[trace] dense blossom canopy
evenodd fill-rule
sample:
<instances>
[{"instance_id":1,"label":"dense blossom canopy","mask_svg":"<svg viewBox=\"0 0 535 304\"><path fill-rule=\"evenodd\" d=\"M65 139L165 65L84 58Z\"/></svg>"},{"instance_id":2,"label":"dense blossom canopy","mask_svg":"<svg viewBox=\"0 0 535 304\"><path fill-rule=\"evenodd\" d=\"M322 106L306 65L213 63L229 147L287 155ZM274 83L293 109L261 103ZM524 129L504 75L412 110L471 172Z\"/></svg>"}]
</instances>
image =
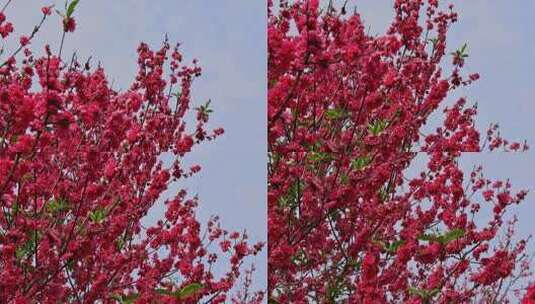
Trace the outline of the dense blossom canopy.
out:
<instances>
[{"instance_id":1,"label":"dense blossom canopy","mask_svg":"<svg viewBox=\"0 0 535 304\"><path fill-rule=\"evenodd\" d=\"M318 0L270 2L268 6L268 117L269 173L268 188L269 220L269 298L274 303L475 303L504 303L512 298L515 279L529 276L529 267L525 251L526 241L514 237L514 219L509 222L504 217L510 206L524 200L527 191L513 192L510 182L485 178L481 166L468 173L457 163L463 152L490 150L520 151L528 149L525 144L511 143L501 137L495 124L482 135L473 123L478 109L462 98L449 105L446 98L449 93L478 79L478 74L465 75L462 68L468 52L466 45L451 53L446 50L447 29L458 20L454 8L434 0L396 0L393 7L395 16L387 32L380 36L370 36L358 13L350 13L348 7L321 6ZM428 163L419 176L409 178L406 169L418 158ZM433 130L430 126L429 116L443 109L443 119ZM489 220L480 215L483 211L491 214Z\"/></svg>"},{"instance_id":2,"label":"dense blossom canopy","mask_svg":"<svg viewBox=\"0 0 535 304\"><path fill-rule=\"evenodd\" d=\"M209 221L204 229L194 213L199 198L188 195L185 190L174 191L164 204L165 216L152 226L144 227L142 220L172 183L191 176L201 169L199 165L185 166L182 159L198 144L215 139L223 130L206 128L211 110L208 103L193 109L190 92L192 81L202 73L195 61L193 65L183 65L181 52L166 41L160 49L153 51L143 42L138 49L138 73L128 90L115 91L108 82L103 67L91 68L90 62L79 63L75 55L65 62L60 55L66 33L75 32L76 24L73 13L78 1L74 0L62 14L63 38L58 53L47 46L43 57L34 56L29 47L35 34L54 9L50 7L42 8L42 21L29 36L23 36L0 68L0 303L135 303L197 303L201 301L212 303L231 301L230 291L237 285L245 258L259 252L261 244L249 245L246 233L228 232L221 228L216 217ZM262 294L245 293L251 284L251 271L245 271L245 290L232 301L236 303L260 302ZM1 11L0 16L0 34L7 40L14 29Z\"/></svg>"}]
</instances>

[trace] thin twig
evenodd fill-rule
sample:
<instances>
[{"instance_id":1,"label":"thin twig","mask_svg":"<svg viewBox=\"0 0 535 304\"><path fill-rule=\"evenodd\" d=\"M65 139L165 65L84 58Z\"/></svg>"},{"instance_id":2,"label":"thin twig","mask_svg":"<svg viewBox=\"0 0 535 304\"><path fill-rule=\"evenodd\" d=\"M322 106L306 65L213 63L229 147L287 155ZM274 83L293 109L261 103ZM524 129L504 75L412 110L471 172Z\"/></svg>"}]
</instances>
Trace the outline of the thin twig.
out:
<instances>
[{"instance_id":1,"label":"thin twig","mask_svg":"<svg viewBox=\"0 0 535 304\"><path fill-rule=\"evenodd\" d=\"M13 0L8 0L4 5L1 10L1 13L5 13L4 12L7 8L11 2Z\"/></svg>"},{"instance_id":2,"label":"thin twig","mask_svg":"<svg viewBox=\"0 0 535 304\"><path fill-rule=\"evenodd\" d=\"M31 34L28 38L28 42L32 42L31 41L39 30L43 24L46 19L47 15L43 14L43 16L40 22L37 26L35 26ZM8 60L7 60L0 65L0 67L2 67L6 65L9 61L9 59L15 57L24 47L24 45L20 44L18 48L8 57Z\"/></svg>"},{"instance_id":3,"label":"thin twig","mask_svg":"<svg viewBox=\"0 0 535 304\"><path fill-rule=\"evenodd\" d=\"M62 35L59 51L58 56L60 60L61 58L61 56L63 47L66 34L66 33L65 29L62 34Z\"/></svg>"}]
</instances>

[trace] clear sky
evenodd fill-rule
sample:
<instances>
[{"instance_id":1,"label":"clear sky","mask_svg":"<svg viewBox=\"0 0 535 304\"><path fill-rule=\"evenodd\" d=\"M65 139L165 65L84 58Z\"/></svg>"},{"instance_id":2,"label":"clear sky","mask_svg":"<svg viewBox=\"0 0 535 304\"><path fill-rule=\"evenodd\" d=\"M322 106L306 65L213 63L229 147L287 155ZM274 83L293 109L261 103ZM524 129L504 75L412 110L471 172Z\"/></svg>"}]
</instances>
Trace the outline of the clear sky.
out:
<instances>
[{"instance_id":1,"label":"clear sky","mask_svg":"<svg viewBox=\"0 0 535 304\"><path fill-rule=\"evenodd\" d=\"M198 193L201 201L199 215L202 220L214 214L220 215L224 227L234 230L248 230L251 240L262 241L267 240L266 213L266 6L265 1L198 0L194 1L155 0L81 0L75 15L78 25L76 33L67 36L63 53L69 56L75 49L80 59L93 55L93 62L101 61L116 88L126 88L136 74L136 47L141 40L157 48L167 33L171 42L180 41L187 61L198 57L204 73L193 85L194 103L200 104L211 98L214 111L211 126L225 128L226 133L215 142L206 144L194 151L189 160L203 164L203 171L196 177L171 189L167 193L175 192L180 187L187 187L191 194ZM61 11L65 2L49 0L18 1L14 0L6 12L8 18L15 21L17 36L30 33L41 17L40 6L55 4ZM35 51L47 41L56 50L60 41L60 19L54 15L44 26L33 45ZM255 260L258 270L255 276L255 286L261 288L266 285L266 251ZM148 220L153 220L162 214L161 205L155 207Z\"/></svg>"}]
</instances>

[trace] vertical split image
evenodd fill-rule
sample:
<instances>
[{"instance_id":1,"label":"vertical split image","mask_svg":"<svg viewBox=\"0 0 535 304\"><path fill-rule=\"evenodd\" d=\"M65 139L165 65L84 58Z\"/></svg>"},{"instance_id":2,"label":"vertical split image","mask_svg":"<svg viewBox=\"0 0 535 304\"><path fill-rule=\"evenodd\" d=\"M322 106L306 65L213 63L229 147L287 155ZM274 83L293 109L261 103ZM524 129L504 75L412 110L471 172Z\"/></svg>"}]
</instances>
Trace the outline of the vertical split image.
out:
<instances>
[{"instance_id":1,"label":"vertical split image","mask_svg":"<svg viewBox=\"0 0 535 304\"><path fill-rule=\"evenodd\" d=\"M535 3L475 0L309 0L221 1L125 0L0 0L0 304L146 304L167 303L202 304L357 304L508 303L535 304L534 180L533 136L535 47L533 42Z\"/></svg>"}]
</instances>

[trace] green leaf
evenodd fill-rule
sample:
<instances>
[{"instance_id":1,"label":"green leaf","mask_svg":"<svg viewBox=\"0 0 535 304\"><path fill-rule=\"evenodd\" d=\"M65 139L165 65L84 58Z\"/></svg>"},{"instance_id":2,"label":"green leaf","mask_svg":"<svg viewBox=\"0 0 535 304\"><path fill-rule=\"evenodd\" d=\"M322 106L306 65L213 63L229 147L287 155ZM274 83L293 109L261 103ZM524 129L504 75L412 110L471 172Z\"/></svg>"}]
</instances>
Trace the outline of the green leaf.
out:
<instances>
[{"instance_id":1,"label":"green leaf","mask_svg":"<svg viewBox=\"0 0 535 304\"><path fill-rule=\"evenodd\" d=\"M214 110L210 109L211 99L208 99L208 100L205 104L201 105L200 106L195 109L204 113L212 113L213 111Z\"/></svg>"},{"instance_id":2,"label":"green leaf","mask_svg":"<svg viewBox=\"0 0 535 304\"><path fill-rule=\"evenodd\" d=\"M389 244L384 244L384 247L385 251L386 251L393 254L396 253L398 248L406 242L403 240L397 240Z\"/></svg>"},{"instance_id":3,"label":"green leaf","mask_svg":"<svg viewBox=\"0 0 535 304\"><path fill-rule=\"evenodd\" d=\"M368 125L368 129L370 132L371 133L376 136L382 132L384 130L385 130L388 125L388 121L383 119L377 119L372 123Z\"/></svg>"},{"instance_id":4,"label":"green leaf","mask_svg":"<svg viewBox=\"0 0 535 304\"><path fill-rule=\"evenodd\" d=\"M189 297L193 295L203 288L203 285L199 283L192 283L182 288L180 291L173 293L173 295L179 299L184 299Z\"/></svg>"},{"instance_id":5,"label":"green leaf","mask_svg":"<svg viewBox=\"0 0 535 304\"><path fill-rule=\"evenodd\" d=\"M278 304L280 303L276 300L272 298L269 298L268 300L268 304Z\"/></svg>"},{"instance_id":6,"label":"green leaf","mask_svg":"<svg viewBox=\"0 0 535 304\"><path fill-rule=\"evenodd\" d=\"M121 304L122 302L122 296L117 294L112 294L110 297L110 298L120 302Z\"/></svg>"},{"instance_id":7,"label":"green leaf","mask_svg":"<svg viewBox=\"0 0 535 304\"><path fill-rule=\"evenodd\" d=\"M268 154L269 162L271 165L275 165L280 161L281 157L281 155L277 153L269 152Z\"/></svg>"},{"instance_id":8,"label":"green leaf","mask_svg":"<svg viewBox=\"0 0 535 304\"><path fill-rule=\"evenodd\" d=\"M90 212L89 215L90 220L94 222L95 223L102 223L106 217L107 215L107 213L105 209L100 208L96 210Z\"/></svg>"},{"instance_id":9,"label":"green leaf","mask_svg":"<svg viewBox=\"0 0 535 304\"><path fill-rule=\"evenodd\" d=\"M421 240L430 242L437 241L439 237L437 235L433 234L423 234L419 236L418 239Z\"/></svg>"},{"instance_id":10,"label":"green leaf","mask_svg":"<svg viewBox=\"0 0 535 304\"><path fill-rule=\"evenodd\" d=\"M464 43L462 47L451 54L459 57L464 59L465 58L469 57L468 52L467 54L467 50L468 46L467 43Z\"/></svg>"},{"instance_id":11,"label":"green leaf","mask_svg":"<svg viewBox=\"0 0 535 304\"><path fill-rule=\"evenodd\" d=\"M428 40L434 45L432 46L436 46L439 40L437 39L439 38L429 38Z\"/></svg>"},{"instance_id":12,"label":"green leaf","mask_svg":"<svg viewBox=\"0 0 535 304\"><path fill-rule=\"evenodd\" d=\"M396 253L397 249L403 244L406 242L403 240L396 240L391 243L386 242L379 240L373 239L372 242L373 243L382 247L384 251L391 253Z\"/></svg>"},{"instance_id":13,"label":"green leaf","mask_svg":"<svg viewBox=\"0 0 535 304\"><path fill-rule=\"evenodd\" d=\"M389 198L389 193L383 188L382 187L379 191L379 197L383 203L384 202Z\"/></svg>"},{"instance_id":14,"label":"green leaf","mask_svg":"<svg viewBox=\"0 0 535 304\"><path fill-rule=\"evenodd\" d=\"M155 292L162 295L166 295L174 297L178 299L183 299L187 298L191 296L197 292L202 288L203 288L203 285L199 283L192 283L177 291L170 291L166 289L162 289L162 288L155 289Z\"/></svg>"},{"instance_id":15,"label":"green leaf","mask_svg":"<svg viewBox=\"0 0 535 304\"><path fill-rule=\"evenodd\" d=\"M69 18L71 17L75 10L75 9L79 2L79 0L73 0L69 5L66 11L66 17Z\"/></svg>"},{"instance_id":16,"label":"green leaf","mask_svg":"<svg viewBox=\"0 0 535 304\"><path fill-rule=\"evenodd\" d=\"M16 200L13 204L12 209L12 218L14 218L18 213L20 208L18 203Z\"/></svg>"},{"instance_id":17,"label":"green leaf","mask_svg":"<svg viewBox=\"0 0 535 304\"><path fill-rule=\"evenodd\" d=\"M443 242L446 243L456 240L463 236L464 236L464 230L459 228L454 228L456 229L451 230L444 235L443 238Z\"/></svg>"},{"instance_id":18,"label":"green leaf","mask_svg":"<svg viewBox=\"0 0 535 304\"><path fill-rule=\"evenodd\" d=\"M327 295L330 300L333 301L337 298L341 291L341 288L340 288L334 284L330 284L330 285L328 288Z\"/></svg>"},{"instance_id":19,"label":"green leaf","mask_svg":"<svg viewBox=\"0 0 535 304\"><path fill-rule=\"evenodd\" d=\"M354 270L359 270L361 265L361 262L357 260L351 258L350 257L348 261L347 264L348 262L348 267L350 267Z\"/></svg>"},{"instance_id":20,"label":"green leaf","mask_svg":"<svg viewBox=\"0 0 535 304\"><path fill-rule=\"evenodd\" d=\"M302 266L307 265L309 261L308 260L306 254L306 253L303 249L299 249L291 258L292 262L297 266Z\"/></svg>"},{"instance_id":21,"label":"green leaf","mask_svg":"<svg viewBox=\"0 0 535 304\"><path fill-rule=\"evenodd\" d=\"M467 49L467 45L468 47L467 43L464 43L462 47L460 52L464 54L464 53Z\"/></svg>"},{"instance_id":22,"label":"green leaf","mask_svg":"<svg viewBox=\"0 0 535 304\"><path fill-rule=\"evenodd\" d=\"M438 242L443 245L445 245L450 242L454 240L458 239L464 235L464 230L459 228L455 228L441 235L439 234L423 234L417 238L424 241L433 242Z\"/></svg>"},{"instance_id":23,"label":"green leaf","mask_svg":"<svg viewBox=\"0 0 535 304\"><path fill-rule=\"evenodd\" d=\"M434 297L440 293L440 289L438 288L434 288L436 289L431 290L429 294L430 298L433 298Z\"/></svg>"},{"instance_id":24,"label":"green leaf","mask_svg":"<svg viewBox=\"0 0 535 304\"><path fill-rule=\"evenodd\" d=\"M303 190L305 186L303 182L297 181L295 181L289 188L286 194L280 197L278 201L279 205L279 207L283 208L288 207L292 208L295 207L300 194Z\"/></svg>"},{"instance_id":25,"label":"green leaf","mask_svg":"<svg viewBox=\"0 0 535 304\"><path fill-rule=\"evenodd\" d=\"M36 231L32 231L29 235L29 239L20 247L16 248L15 252L15 256L17 260L20 260L32 255L36 249L36 245L39 241L41 237L40 233Z\"/></svg>"},{"instance_id":26,"label":"green leaf","mask_svg":"<svg viewBox=\"0 0 535 304\"><path fill-rule=\"evenodd\" d=\"M165 289L160 288L156 288L158 289L155 289L155 292L159 294L166 295L172 295L172 292Z\"/></svg>"},{"instance_id":27,"label":"green leaf","mask_svg":"<svg viewBox=\"0 0 535 304\"><path fill-rule=\"evenodd\" d=\"M418 296L419 297L423 298L423 292L425 292L421 289L413 287L410 287L408 288L409 294Z\"/></svg>"},{"instance_id":28,"label":"green leaf","mask_svg":"<svg viewBox=\"0 0 535 304\"><path fill-rule=\"evenodd\" d=\"M349 183L349 178L348 174L344 173L346 172L341 172L340 174L340 178L341 184L346 185Z\"/></svg>"},{"instance_id":29,"label":"green leaf","mask_svg":"<svg viewBox=\"0 0 535 304\"><path fill-rule=\"evenodd\" d=\"M70 271L72 271L74 267L74 260L72 259L68 259L65 264L65 267Z\"/></svg>"},{"instance_id":30,"label":"green leaf","mask_svg":"<svg viewBox=\"0 0 535 304\"><path fill-rule=\"evenodd\" d=\"M321 143L318 141L314 142L316 143L308 144L307 146L307 150L311 152L315 152L321 148Z\"/></svg>"},{"instance_id":31,"label":"green leaf","mask_svg":"<svg viewBox=\"0 0 535 304\"><path fill-rule=\"evenodd\" d=\"M123 238L119 238L116 242L116 246L117 250L121 250L123 249L126 242L125 241Z\"/></svg>"},{"instance_id":32,"label":"green leaf","mask_svg":"<svg viewBox=\"0 0 535 304\"><path fill-rule=\"evenodd\" d=\"M431 290L415 288L416 287L410 287L408 288L409 294L414 295L422 299L423 300L430 300L437 295L440 291L440 289L436 288Z\"/></svg>"},{"instance_id":33,"label":"green leaf","mask_svg":"<svg viewBox=\"0 0 535 304\"><path fill-rule=\"evenodd\" d=\"M328 153L324 152L313 152L309 154L309 157L308 157L311 162L316 163L331 161L332 160L332 156Z\"/></svg>"},{"instance_id":34,"label":"green leaf","mask_svg":"<svg viewBox=\"0 0 535 304\"><path fill-rule=\"evenodd\" d=\"M61 198L57 198L59 199L54 199L50 200L48 204L46 206L47 211L51 213L55 213L68 210L70 206L69 207L69 203L65 200Z\"/></svg>"},{"instance_id":35,"label":"green leaf","mask_svg":"<svg viewBox=\"0 0 535 304\"><path fill-rule=\"evenodd\" d=\"M214 111L211 108L210 110L211 99L207 99L209 100L202 106L201 106L205 111L206 113L210 113Z\"/></svg>"},{"instance_id":36,"label":"green leaf","mask_svg":"<svg viewBox=\"0 0 535 304\"><path fill-rule=\"evenodd\" d=\"M213 112L212 108L211 110L210 107L211 99L208 99L208 100L205 104L195 108L204 119L208 119L209 118L209 114Z\"/></svg>"},{"instance_id":37,"label":"green leaf","mask_svg":"<svg viewBox=\"0 0 535 304\"><path fill-rule=\"evenodd\" d=\"M110 298L115 300L119 302L121 304L131 304L135 302L135 301L139 296L139 294L135 293L133 293L129 295L128 296L116 294L111 295Z\"/></svg>"},{"instance_id":38,"label":"green leaf","mask_svg":"<svg viewBox=\"0 0 535 304\"><path fill-rule=\"evenodd\" d=\"M371 157L367 156L362 156L358 158L351 161L351 168L355 170L361 170L363 169L371 163Z\"/></svg>"},{"instance_id":39,"label":"green leaf","mask_svg":"<svg viewBox=\"0 0 535 304\"><path fill-rule=\"evenodd\" d=\"M345 118L349 115L348 112L341 108L336 108L332 109L329 109L325 111L325 115L326 119L331 120L335 120L343 118Z\"/></svg>"}]
</instances>

